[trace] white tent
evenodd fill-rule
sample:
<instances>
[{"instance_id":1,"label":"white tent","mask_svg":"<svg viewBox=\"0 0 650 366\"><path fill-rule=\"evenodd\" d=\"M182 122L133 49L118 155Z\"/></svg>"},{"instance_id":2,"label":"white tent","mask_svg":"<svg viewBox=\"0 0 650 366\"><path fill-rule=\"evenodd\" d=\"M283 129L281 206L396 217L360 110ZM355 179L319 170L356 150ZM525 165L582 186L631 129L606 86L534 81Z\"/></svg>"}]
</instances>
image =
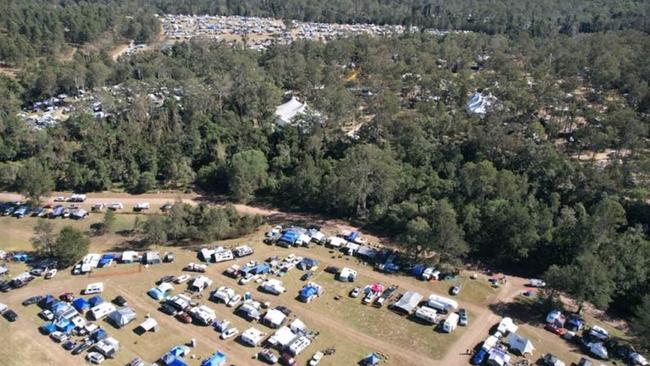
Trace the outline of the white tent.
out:
<instances>
[{"instance_id":1,"label":"white tent","mask_svg":"<svg viewBox=\"0 0 650 366\"><path fill-rule=\"evenodd\" d=\"M136 319L136 314L134 310L128 307L126 307L116 310L109 314L108 318L112 321L114 325L118 327L122 327L126 325L132 321Z\"/></svg>"},{"instance_id":2,"label":"white tent","mask_svg":"<svg viewBox=\"0 0 650 366\"><path fill-rule=\"evenodd\" d=\"M153 330L155 332L157 331L158 327L158 322L153 318L148 318L138 326L145 332Z\"/></svg>"},{"instance_id":3,"label":"white tent","mask_svg":"<svg viewBox=\"0 0 650 366\"><path fill-rule=\"evenodd\" d=\"M275 113L276 119L276 123L281 126L284 126L291 123L298 116L306 112L307 108L307 103L301 103L297 98L293 97L289 101L283 104L279 105L276 109Z\"/></svg>"},{"instance_id":4,"label":"white tent","mask_svg":"<svg viewBox=\"0 0 650 366\"><path fill-rule=\"evenodd\" d=\"M514 324L513 320L509 317L506 317L502 319L497 328L497 331L501 333L503 335L505 335L509 333L514 333L518 330L518 326Z\"/></svg>"},{"instance_id":5,"label":"white tent","mask_svg":"<svg viewBox=\"0 0 650 366\"><path fill-rule=\"evenodd\" d=\"M263 322L269 326L273 328L276 328L280 326L284 321L286 317L286 315L280 311L276 309L270 309L266 314L263 319Z\"/></svg>"},{"instance_id":6,"label":"white tent","mask_svg":"<svg viewBox=\"0 0 650 366\"><path fill-rule=\"evenodd\" d=\"M535 349L531 341L524 337L520 336L515 333L510 333L508 338L508 342L511 351L515 350L522 355L528 354L532 354Z\"/></svg>"}]
</instances>

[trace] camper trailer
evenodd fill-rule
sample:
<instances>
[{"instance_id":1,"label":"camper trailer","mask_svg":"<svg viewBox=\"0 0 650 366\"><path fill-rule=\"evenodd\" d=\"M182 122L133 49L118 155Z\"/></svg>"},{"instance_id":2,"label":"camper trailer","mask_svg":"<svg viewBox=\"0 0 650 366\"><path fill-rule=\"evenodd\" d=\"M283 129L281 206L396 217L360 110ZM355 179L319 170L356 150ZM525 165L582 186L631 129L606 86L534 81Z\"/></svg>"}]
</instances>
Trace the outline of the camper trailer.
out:
<instances>
[{"instance_id":1,"label":"camper trailer","mask_svg":"<svg viewBox=\"0 0 650 366\"><path fill-rule=\"evenodd\" d=\"M85 288L84 293L86 295L94 294L103 292L104 288L104 286L102 282L97 282L99 283L94 283L90 284Z\"/></svg>"},{"instance_id":2,"label":"camper trailer","mask_svg":"<svg viewBox=\"0 0 650 366\"><path fill-rule=\"evenodd\" d=\"M447 333L451 333L452 332L457 328L459 320L459 316L457 313L453 313L449 315L445 321L442 326L442 330Z\"/></svg>"},{"instance_id":3,"label":"camper trailer","mask_svg":"<svg viewBox=\"0 0 650 366\"><path fill-rule=\"evenodd\" d=\"M426 323L432 324L436 324L438 322L439 318L439 317L436 310L432 308L426 306L422 306L417 309L415 313L415 317L420 320Z\"/></svg>"}]
</instances>

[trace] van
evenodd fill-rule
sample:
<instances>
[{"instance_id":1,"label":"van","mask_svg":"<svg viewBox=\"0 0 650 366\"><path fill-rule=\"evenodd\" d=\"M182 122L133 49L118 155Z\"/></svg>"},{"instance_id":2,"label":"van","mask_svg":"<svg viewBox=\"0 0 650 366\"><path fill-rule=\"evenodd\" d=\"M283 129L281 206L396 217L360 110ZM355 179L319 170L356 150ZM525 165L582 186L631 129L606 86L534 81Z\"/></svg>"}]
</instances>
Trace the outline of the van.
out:
<instances>
[{"instance_id":1,"label":"van","mask_svg":"<svg viewBox=\"0 0 650 366\"><path fill-rule=\"evenodd\" d=\"M88 285L85 290L84 293L86 295L94 294L103 292L104 288L104 286L102 282L98 282L100 283L93 283Z\"/></svg>"},{"instance_id":2,"label":"van","mask_svg":"<svg viewBox=\"0 0 650 366\"><path fill-rule=\"evenodd\" d=\"M459 320L459 315L456 313L451 313L447 318L443 324L442 329L444 332L449 333L453 332L456 328L458 324Z\"/></svg>"}]
</instances>

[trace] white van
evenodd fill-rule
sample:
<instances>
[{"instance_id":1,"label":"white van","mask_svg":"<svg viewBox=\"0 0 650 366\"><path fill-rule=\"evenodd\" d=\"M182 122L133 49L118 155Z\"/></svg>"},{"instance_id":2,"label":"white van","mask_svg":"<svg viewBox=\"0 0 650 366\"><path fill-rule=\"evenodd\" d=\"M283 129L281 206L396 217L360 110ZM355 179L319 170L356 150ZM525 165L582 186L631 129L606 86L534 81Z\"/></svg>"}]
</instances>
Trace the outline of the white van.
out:
<instances>
[{"instance_id":1,"label":"white van","mask_svg":"<svg viewBox=\"0 0 650 366\"><path fill-rule=\"evenodd\" d=\"M453 332L457 327L458 325L459 319L459 315L456 313L451 313L447 318L443 324L442 329L444 332L449 333Z\"/></svg>"},{"instance_id":2,"label":"white van","mask_svg":"<svg viewBox=\"0 0 650 366\"><path fill-rule=\"evenodd\" d=\"M103 292L104 288L103 282L99 282L97 283L93 283L88 285L84 291L84 294L87 295L99 293Z\"/></svg>"}]
</instances>

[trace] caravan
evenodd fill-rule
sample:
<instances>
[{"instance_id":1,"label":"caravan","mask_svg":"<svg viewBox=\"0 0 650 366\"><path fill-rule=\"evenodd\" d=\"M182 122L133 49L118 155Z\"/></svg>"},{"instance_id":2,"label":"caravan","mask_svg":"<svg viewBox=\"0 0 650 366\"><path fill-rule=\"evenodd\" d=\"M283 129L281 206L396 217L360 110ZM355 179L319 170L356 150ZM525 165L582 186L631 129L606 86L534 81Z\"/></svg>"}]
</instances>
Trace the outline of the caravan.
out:
<instances>
[{"instance_id":1,"label":"caravan","mask_svg":"<svg viewBox=\"0 0 650 366\"><path fill-rule=\"evenodd\" d=\"M416 318L426 323L432 324L436 324L438 322L439 318L439 317L436 310L426 306L422 306L417 309L415 313L415 318Z\"/></svg>"},{"instance_id":2,"label":"caravan","mask_svg":"<svg viewBox=\"0 0 650 366\"><path fill-rule=\"evenodd\" d=\"M447 333L451 333L452 332L457 328L459 320L459 316L457 313L453 313L449 315L445 321L442 326L442 330Z\"/></svg>"},{"instance_id":3,"label":"caravan","mask_svg":"<svg viewBox=\"0 0 650 366\"><path fill-rule=\"evenodd\" d=\"M88 285L84 291L84 294L87 295L93 294L100 293L104 291L104 287L103 282L99 282L97 283L93 283Z\"/></svg>"},{"instance_id":4,"label":"caravan","mask_svg":"<svg viewBox=\"0 0 650 366\"><path fill-rule=\"evenodd\" d=\"M458 303L455 301L435 294L431 294L428 300L427 305L428 306L446 313L450 310L456 310L458 307Z\"/></svg>"}]
</instances>

